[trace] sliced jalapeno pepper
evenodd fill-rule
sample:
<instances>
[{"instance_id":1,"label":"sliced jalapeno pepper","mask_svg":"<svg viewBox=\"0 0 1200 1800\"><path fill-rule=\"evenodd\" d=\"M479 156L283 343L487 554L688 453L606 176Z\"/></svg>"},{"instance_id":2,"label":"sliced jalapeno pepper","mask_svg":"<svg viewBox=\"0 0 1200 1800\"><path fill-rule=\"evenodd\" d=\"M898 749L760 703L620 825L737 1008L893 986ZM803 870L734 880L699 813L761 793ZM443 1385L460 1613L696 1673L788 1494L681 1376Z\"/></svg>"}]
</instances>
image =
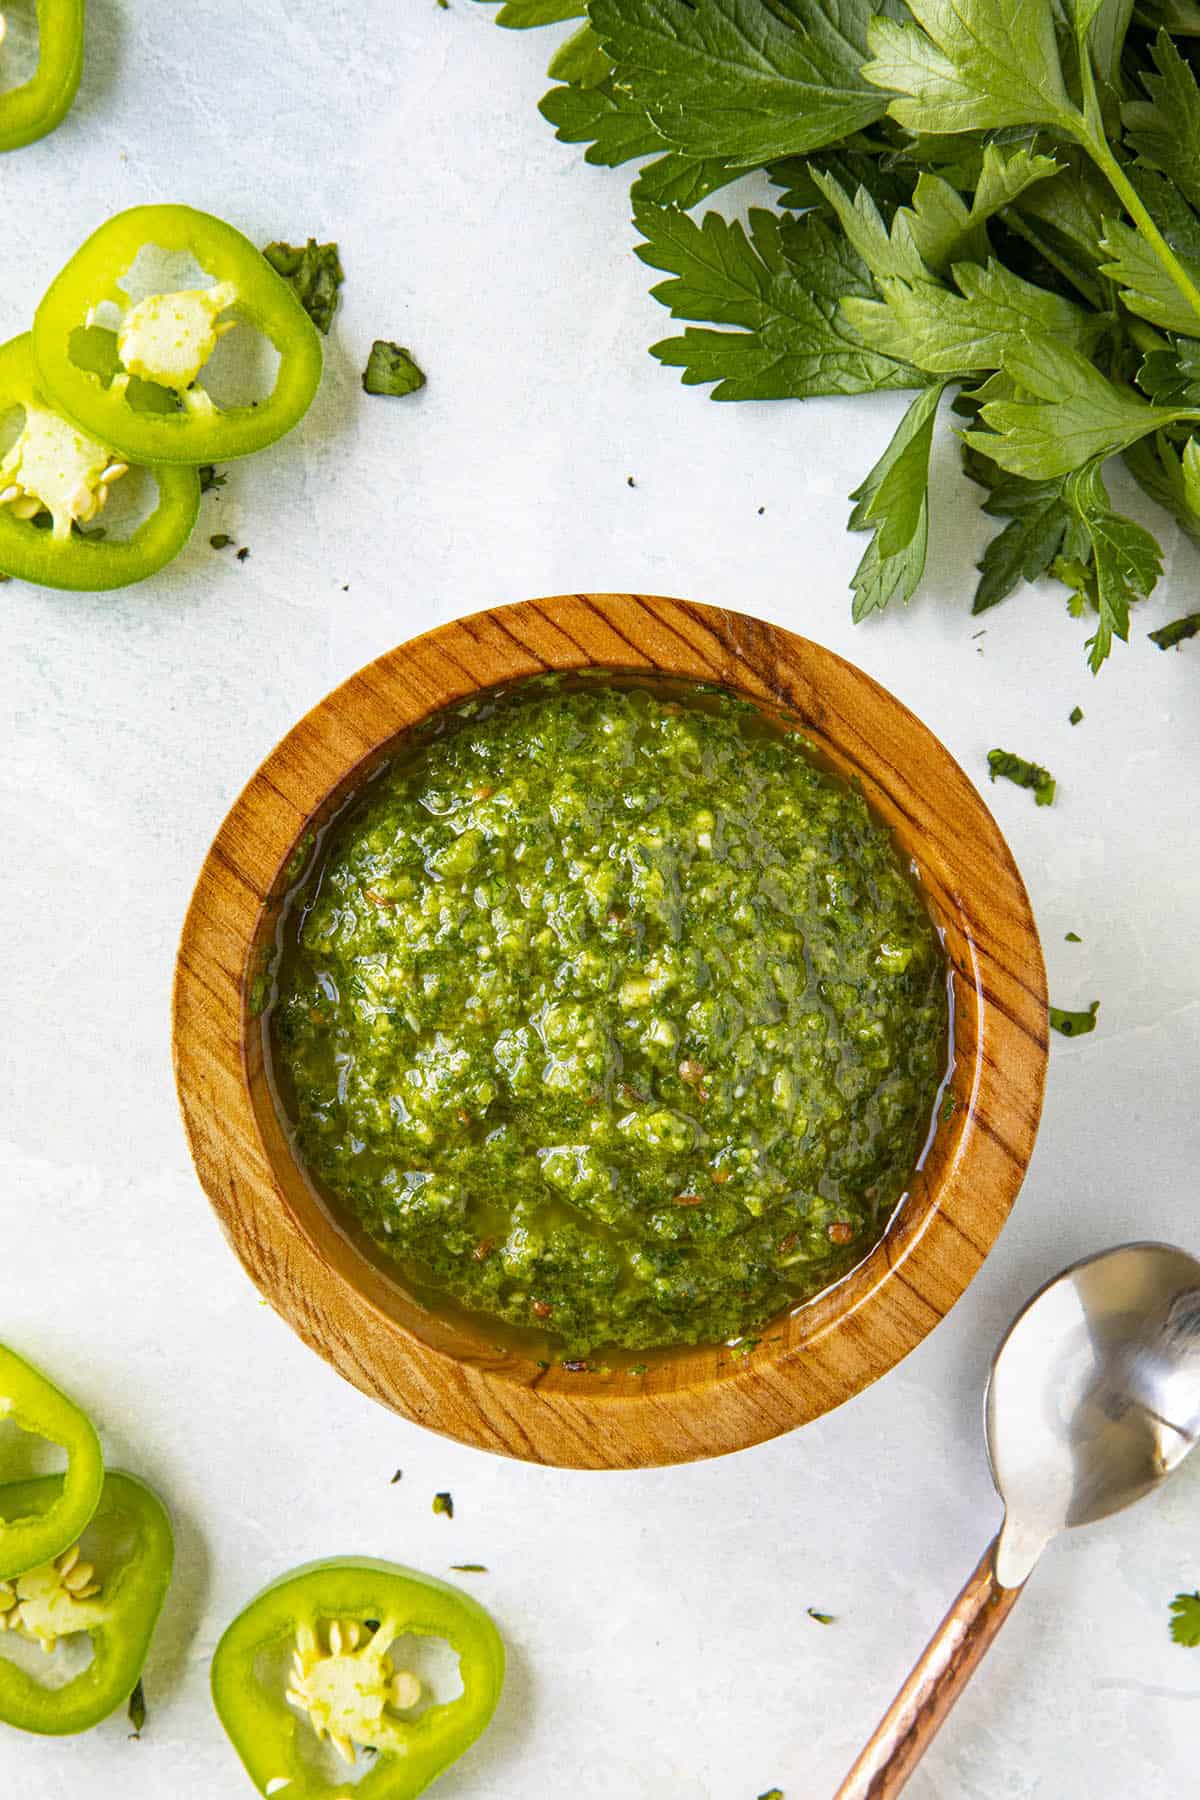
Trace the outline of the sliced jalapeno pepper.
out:
<instances>
[{"instance_id":1,"label":"sliced jalapeno pepper","mask_svg":"<svg viewBox=\"0 0 1200 1800\"><path fill-rule=\"evenodd\" d=\"M85 0L38 0L39 61L34 76L20 85L0 91L0 153L30 144L55 129L70 109L79 85L83 64ZM0 84L3 80L4 52L0 47ZM4 36L4 18L0 11L0 46Z\"/></svg>"},{"instance_id":2,"label":"sliced jalapeno pepper","mask_svg":"<svg viewBox=\"0 0 1200 1800\"><path fill-rule=\"evenodd\" d=\"M136 207L112 217L85 242L51 284L34 316L33 351L44 387L56 406L86 431L128 459L154 464L223 462L262 449L292 428L308 409L321 379L322 355L319 334L289 287L241 232L213 216L177 204ZM240 321L259 329L275 348L280 360L272 393L257 403L219 407L199 379L221 336ZM157 293L132 303L120 284L145 246L190 255L214 279L211 286ZM115 306L123 316L114 334L96 323L95 314L104 306ZM96 338L107 341L108 357L96 355Z\"/></svg>"},{"instance_id":3,"label":"sliced jalapeno pepper","mask_svg":"<svg viewBox=\"0 0 1200 1800\"><path fill-rule=\"evenodd\" d=\"M10 1485L10 1493L19 1501L25 1490L38 1487L39 1504L23 1514L19 1505L0 1511L0 1581L54 1559L78 1538L98 1506L103 1480L102 1452L97 1434L88 1416L40 1372L13 1351L0 1344L0 1419L10 1419L23 1429L53 1442L65 1450L69 1464L64 1476L51 1478L57 1485L53 1494L34 1483Z\"/></svg>"},{"instance_id":4,"label":"sliced jalapeno pepper","mask_svg":"<svg viewBox=\"0 0 1200 1800\"><path fill-rule=\"evenodd\" d=\"M127 1700L142 1673L153 1630L170 1582L173 1560L173 1534L164 1506L150 1488L129 1474L108 1472L89 1531L100 1534L101 1547L93 1560L83 1561L78 1543L51 1561L0 1584L0 1627L36 1640L49 1654L61 1637L84 1632L91 1638L92 1658L86 1669L59 1687L51 1687L11 1661L0 1658L0 1722L44 1735L64 1735L90 1729ZM0 1487L0 1517L55 1512L63 1478L53 1476Z\"/></svg>"},{"instance_id":5,"label":"sliced jalapeno pepper","mask_svg":"<svg viewBox=\"0 0 1200 1800\"><path fill-rule=\"evenodd\" d=\"M151 472L159 494L154 511L124 539L98 534L93 525L115 483L130 473L130 466L110 448L81 432L47 400L33 361L28 333L0 347L0 417L19 406L25 412L22 431L6 453L0 453L0 573L56 588L93 591L117 588L143 579L168 563L186 543L197 514L201 487L195 469L165 466Z\"/></svg>"},{"instance_id":6,"label":"sliced jalapeno pepper","mask_svg":"<svg viewBox=\"0 0 1200 1800\"><path fill-rule=\"evenodd\" d=\"M412 1800L469 1747L487 1726L499 1698L504 1676L504 1648L491 1618L471 1597L436 1579L390 1563L362 1558L342 1558L301 1566L264 1589L225 1631L214 1654L211 1674L213 1698L220 1720L260 1794L285 1793L290 1800ZM462 1696L413 1715L422 1697L422 1684L411 1671L396 1668L388 1649L402 1633L442 1638L458 1653ZM302 1734L310 1730L329 1740L348 1764L365 1748L378 1753L371 1767L353 1787L324 1780L305 1751ZM262 1653L292 1648L288 1690L275 1691L259 1672L268 1660Z\"/></svg>"}]
</instances>

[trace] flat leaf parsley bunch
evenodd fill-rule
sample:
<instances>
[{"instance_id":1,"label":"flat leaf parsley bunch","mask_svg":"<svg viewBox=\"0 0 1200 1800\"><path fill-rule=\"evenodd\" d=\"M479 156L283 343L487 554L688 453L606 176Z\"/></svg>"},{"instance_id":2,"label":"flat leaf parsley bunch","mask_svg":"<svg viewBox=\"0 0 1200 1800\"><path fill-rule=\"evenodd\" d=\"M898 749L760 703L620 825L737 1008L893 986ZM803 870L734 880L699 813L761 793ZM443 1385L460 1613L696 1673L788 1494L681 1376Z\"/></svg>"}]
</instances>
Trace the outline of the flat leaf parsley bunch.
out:
<instances>
[{"instance_id":1,"label":"flat leaf parsley bunch","mask_svg":"<svg viewBox=\"0 0 1200 1800\"><path fill-rule=\"evenodd\" d=\"M1102 475L1107 459L1120 454L1140 485L1195 539L1200 533L1200 223L1199 0L782 0L586 0L532 0L504 0L497 22L513 28L586 18L554 55L542 114L594 164L642 163L632 189L641 260L668 276L652 290L674 317L694 322L651 352L723 401L916 389L888 448L852 496L851 529L872 534L853 581L856 620L912 595L926 562L930 449L939 399L952 388L967 472L986 492L983 511L1006 521L983 555L973 610L987 610L1025 581L1050 572L1068 586L1070 611L1091 621L1089 665L1097 671L1162 571L1160 547L1148 531L1113 509ZM745 224L692 212L709 194L756 168L779 189L779 210L751 209Z\"/></svg>"}]
</instances>

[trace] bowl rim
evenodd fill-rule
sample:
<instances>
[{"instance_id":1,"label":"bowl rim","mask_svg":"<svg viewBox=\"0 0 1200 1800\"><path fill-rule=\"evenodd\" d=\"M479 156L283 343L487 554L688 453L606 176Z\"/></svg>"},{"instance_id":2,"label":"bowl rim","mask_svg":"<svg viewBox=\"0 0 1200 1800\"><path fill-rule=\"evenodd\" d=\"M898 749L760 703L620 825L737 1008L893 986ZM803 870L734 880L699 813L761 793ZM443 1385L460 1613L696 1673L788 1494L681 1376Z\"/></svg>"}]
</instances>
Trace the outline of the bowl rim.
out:
<instances>
[{"instance_id":1,"label":"bowl rim","mask_svg":"<svg viewBox=\"0 0 1200 1800\"><path fill-rule=\"evenodd\" d=\"M688 1461L744 1448L819 1416L890 1370L935 1326L964 1291L1001 1231L1029 1163L1040 1113L1049 1041L1045 973L1035 924L1020 873L984 801L940 741L892 694L836 653L752 616L662 596L574 593L511 604L449 621L377 657L312 707L266 757L229 810L203 863L182 929L172 1000L172 1058L186 1134L202 1187L247 1274L298 1335L359 1388L409 1419L483 1449L560 1467L623 1468ZM946 944L954 994L953 1114L935 1131L930 1158L889 1232L851 1275L778 1323L778 1332L741 1358L707 1345L653 1360L647 1374L547 1367L421 1316L340 1235L316 1202L264 1110L260 1031L250 1001L266 934L291 880L284 875L329 797L352 789L414 723L471 694L545 671L594 668L714 681L794 718L833 763L854 776L916 861Z\"/></svg>"}]
</instances>

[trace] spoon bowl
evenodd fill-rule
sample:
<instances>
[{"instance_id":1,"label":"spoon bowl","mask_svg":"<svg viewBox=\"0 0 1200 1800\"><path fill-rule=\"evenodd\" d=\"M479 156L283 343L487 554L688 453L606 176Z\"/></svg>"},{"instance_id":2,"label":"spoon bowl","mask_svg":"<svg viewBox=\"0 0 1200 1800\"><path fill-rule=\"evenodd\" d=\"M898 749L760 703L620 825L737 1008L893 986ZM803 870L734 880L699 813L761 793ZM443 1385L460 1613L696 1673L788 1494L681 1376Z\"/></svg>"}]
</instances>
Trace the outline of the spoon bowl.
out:
<instances>
[{"instance_id":1,"label":"spoon bowl","mask_svg":"<svg viewBox=\"0 0 1200 1800\"><path fill-rule=\"evenodd\" d=\"M1200 1262L1181 1250L1158 1243L1132 1243L1098 1254L1070 1267L1038 1292L1014 1322L993 1359L985 1403L987 1444L994 1482L1006 1509L996 1560L996 1577L1004 1588L1022 1585L1049 1540L1061 1530L1109 1517L1150 1492L1179 1464L1200 1435Z\"/></svg>"}]
</instances>

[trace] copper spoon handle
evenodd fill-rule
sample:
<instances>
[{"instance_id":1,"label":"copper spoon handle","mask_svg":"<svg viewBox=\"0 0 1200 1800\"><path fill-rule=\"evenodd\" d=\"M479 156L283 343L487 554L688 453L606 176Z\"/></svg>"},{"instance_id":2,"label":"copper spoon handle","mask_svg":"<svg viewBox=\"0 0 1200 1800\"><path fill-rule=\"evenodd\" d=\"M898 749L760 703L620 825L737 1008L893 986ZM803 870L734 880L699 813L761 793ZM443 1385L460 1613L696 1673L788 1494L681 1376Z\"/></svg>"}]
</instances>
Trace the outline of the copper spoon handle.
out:
<instances>
[{"instance_id":1,"label":"copper spoon handle","mask_svg":"<svg viewBox=\"0 0 1200 1800\"><path fill-rule=\"evenodd\" d=\"M893 1800L901 1791L1016 1602L1022 1588L1002 1588L996 1579L994 1564L998 1538L992 1541L833 1799L838 1800Z\"/></svg>"}]
</instances>

